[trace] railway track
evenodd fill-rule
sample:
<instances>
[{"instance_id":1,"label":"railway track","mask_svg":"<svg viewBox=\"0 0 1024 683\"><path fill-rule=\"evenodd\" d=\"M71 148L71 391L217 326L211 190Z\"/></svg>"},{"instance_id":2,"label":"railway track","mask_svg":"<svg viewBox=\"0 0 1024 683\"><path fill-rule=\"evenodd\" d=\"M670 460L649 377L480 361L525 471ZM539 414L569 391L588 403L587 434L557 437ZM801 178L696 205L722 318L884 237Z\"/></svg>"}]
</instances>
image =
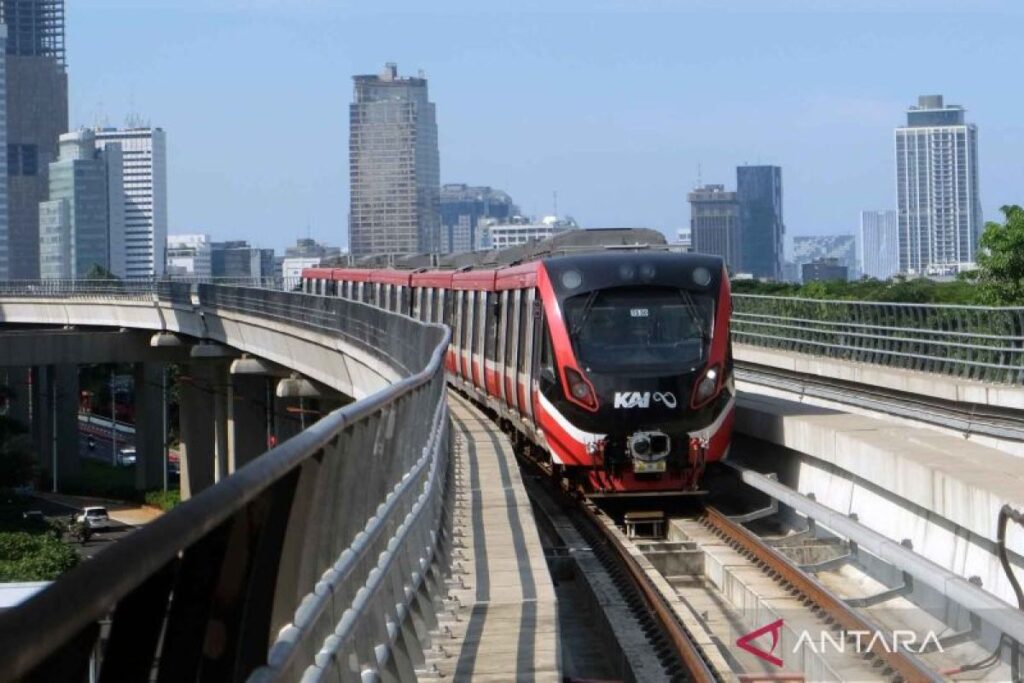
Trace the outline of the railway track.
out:
<instances>
[{"instance_id":1,"label":"railway track","mask_svg":"<svg viewBox=\"0 0 1024 683\"><path fill-rule=\"evenodd\" d=\"M974 676L979 680L1000 680L1007 667L989 656L980 642L959 654L959 661L976 661L983 664L950 665L950 659L923 658L910 647L892 646L890 637L859 639L848 651L795 656L789 642L777 650L787 661L776 666L741 654L736 635L743 635L735 624L725 633L720 627L724 621L707 613L708 580L691 581L666 573L647 558L658 554L658 547L679 545L661 538L629 538L618 522L591 502L554 487L547 477L533 476L526 487L543 523L557 529L566 546L586 549L594 561L581 569L587 572L603 572L624 596L637 627L644 635L648 653L634 651L632 661L659 661L659 670L631 670L623 677L638 680L750 681L769 680L815 680L828 676L840 680L947 681L947 676L994 667L987 675ZM880 622L872 611L864 608L890 599L883 595L877 600L843 597L786 553L779 538L762 538L736 519L709 505L695 515L665 519L666 524L693 532L693 551L716 556L715 562L730 564L732 573L755 585L763 602L759 608L761 616L782 604L792 632L811 633L815 643L823 632L831 643L841 643L852 634L890 634L900 627ZM753 646L763 654L774 655L777 635L767 632ZM958 646L979 634L958 634L947 641ZM737 620L749 616L737 608L724 610L728 619ZM630 637L628 632L614 634L637 649L637 639ZM743 627L755 632L761 624L748 622ZM889 591L892 599L902 599L903 592ZM528 466L536 473L538 463L530 459ZM728 551L742 559L722 558ZM632 659L624 652L624 662Z\"/></svg>"}]
</instances>

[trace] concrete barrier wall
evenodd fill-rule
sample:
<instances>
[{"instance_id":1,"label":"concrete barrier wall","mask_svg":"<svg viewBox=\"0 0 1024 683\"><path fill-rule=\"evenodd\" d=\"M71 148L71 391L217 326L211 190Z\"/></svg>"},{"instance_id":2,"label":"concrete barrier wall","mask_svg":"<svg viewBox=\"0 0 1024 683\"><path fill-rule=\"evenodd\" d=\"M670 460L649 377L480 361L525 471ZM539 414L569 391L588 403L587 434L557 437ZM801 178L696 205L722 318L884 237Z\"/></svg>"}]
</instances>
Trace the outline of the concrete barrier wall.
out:
<instances>
[{"instance_id":1,"label":"concrete barrier wall","mask_svg":"<svg viewBox=\"0 0 1024 683\"><path fill-rule=\"evenodd\" d=\"M272 361L355 398L362 398L396 381L400 373L380 359L334 335L313 332L303 327L278 320L268 321L255 316L198 306L187 306L158 301L154 300L122 299L95 301L80 299L6 298L0 302L0 324L32 324L82 327L111 327L173 332L200 340L214 341Z\"/></svg>"},{"instance_id":2,"label":"concrete barrier wall","mask_svg":"<svg viewBox=\"0 0 1024 683\"><path fill-rule=\"evenodd\" d=\"M813 493L819 502L845 514L856 513L860 522L898 542L910 538L915 551L963 577L979 576L986 589L1015 604L1013 593L994 553L998 511L1005 502L1024 510L1024 460L965 440L923 429L749 392L741 394L737 402L736 432L787 450L783 452L751 449L735 455L756 468L766 460L785 464L780 477L803 494ZM1009 531L1008 546L1020 559L1024 554L1024 532L1014 527Z\"/></svg>"}]
</instances>

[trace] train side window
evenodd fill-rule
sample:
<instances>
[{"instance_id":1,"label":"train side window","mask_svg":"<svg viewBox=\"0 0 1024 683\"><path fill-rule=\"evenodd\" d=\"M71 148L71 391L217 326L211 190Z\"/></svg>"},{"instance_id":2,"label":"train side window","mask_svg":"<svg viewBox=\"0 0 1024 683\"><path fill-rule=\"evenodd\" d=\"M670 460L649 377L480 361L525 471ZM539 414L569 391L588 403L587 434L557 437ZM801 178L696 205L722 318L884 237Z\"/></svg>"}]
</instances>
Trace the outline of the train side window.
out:
<instances>
[{"instance_id":1,"label":"train side window","mask_svg":"<svg viewBox=\"0 0 1024 683\"><path fill-rule=\"evenodd\" d=\"M539 378L542 384L541 389L545 390L553 383L557 382L557 376L555 360L550 330L546 316L543 316L540 324L541 346L541 352L539 362Z\"/></svg>"},{"instance_id":2,"label":"train side window","mask_svg":"<svg viewBox=\"0 0 1024 683\"><path fill-rule=\"evenodd\" d=\"M487 308L488 294L485 290L477 292L477 300L476 347L476 351L482 358L486 358L486 332L488 329L488 306Z\"/></svg>"},{"instance_id":3,"label":"train side window","mask_svg":"<svg viewBox=\"0 0 1024 683\"><path fill-rule=\"evenodd\" d=\"M451 327L453 322L453 318L455 313L453 309L455 298L455 290L441 290L441 307L443 320L445 324Z\"/></svg>"}]
</instances>

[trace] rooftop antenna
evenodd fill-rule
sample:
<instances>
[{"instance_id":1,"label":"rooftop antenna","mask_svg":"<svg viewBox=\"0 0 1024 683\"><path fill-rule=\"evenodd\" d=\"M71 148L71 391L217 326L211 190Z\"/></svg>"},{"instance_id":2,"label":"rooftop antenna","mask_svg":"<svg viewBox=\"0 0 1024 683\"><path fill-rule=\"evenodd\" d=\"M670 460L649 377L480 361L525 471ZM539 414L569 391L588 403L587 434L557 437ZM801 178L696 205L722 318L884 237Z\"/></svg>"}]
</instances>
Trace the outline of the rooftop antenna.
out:
<instances>
[{"instance_id":1,"label":"rooftop antenna","mask_svg":"<svg viewBox=\"0 0 1024 683\"><path fill-rule=\"evenodd\" d=\"M702 173L701 162L697 161L697 187L698 189L703 186L702 181Z\"/></svg>"}]
</instances>

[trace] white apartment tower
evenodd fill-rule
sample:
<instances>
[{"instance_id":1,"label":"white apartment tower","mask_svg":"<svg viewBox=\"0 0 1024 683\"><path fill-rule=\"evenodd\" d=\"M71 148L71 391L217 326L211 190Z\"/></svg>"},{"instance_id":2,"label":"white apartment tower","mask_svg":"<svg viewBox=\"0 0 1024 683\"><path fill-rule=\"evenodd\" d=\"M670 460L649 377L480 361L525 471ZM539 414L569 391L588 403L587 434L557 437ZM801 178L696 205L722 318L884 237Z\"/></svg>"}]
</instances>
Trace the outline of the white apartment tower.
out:
<instances>
[{"instance_id":1,"label":"white apartment tower","mask_svg":"<svg viewBox=\"0 0 1024 683\"><path fill-rule=\"evenodd\" d=\"M897 211L892 210L881 211L861 211L857 238L857 260L863 275L882 280L889 279L900 271L899 259Z\"/></svg>"},{"instance_id":2,"label":"white apartment tower","mask_svg":"<svg viewBox=\"0 0 1024 683\"><path fill-rule=\"evenodd\" d=\"M977 127L965 122L965 108L955 105L944 105L942 95L919 96L918 105L908 108L906 125L895 129L895 141L898 218L899 268L901 272L925 275L952 275L973 263L982 226L982 214L979 196Z\"/></svg>"},{"instance_id":3,"label":"white apartment tower","mask_svg":"<svg viewBox=\"0 0 1024 683\"><path fill-rule=\"evenodd\" d=\"M127 278L149 278L164 275L168 219L167 200L166 141L163 129L147 127L131 127L123 129L104 128L95 130L96 144L101 147L109 143L120 143L123 154L126 273Z\"/></svg>"}]
</instances>

